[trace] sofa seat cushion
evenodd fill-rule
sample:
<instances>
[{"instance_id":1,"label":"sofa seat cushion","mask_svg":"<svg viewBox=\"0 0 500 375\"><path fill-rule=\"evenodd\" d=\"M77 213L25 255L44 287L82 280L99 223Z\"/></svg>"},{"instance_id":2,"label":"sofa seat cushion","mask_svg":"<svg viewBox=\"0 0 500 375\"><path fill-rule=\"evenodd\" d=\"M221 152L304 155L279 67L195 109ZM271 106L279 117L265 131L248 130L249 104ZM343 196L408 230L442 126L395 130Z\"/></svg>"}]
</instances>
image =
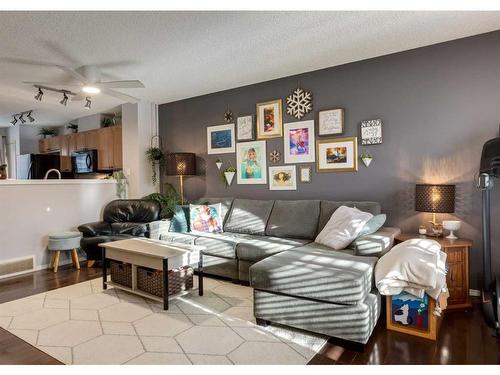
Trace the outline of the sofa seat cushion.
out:
<instances>
[{"instance_id":1,"label":"sofa seat cushion","mask_svg":"<svg viewBox=\"0 0 500 375\"><path fill-rule=\"evenodd\" d=\"M310 240L300 239L282 238L269 236L247 235L241 237L238 242L236 249L237 258L241 260L256 262L275 254L298 247L310 242Z\"/></svg>"},{"instance_id":2,"label":"sofa seat cushion","mask_svg":"<svg viewBox=\"0 0 500 375\"><path fill-rule=\"evenodd\" d=\"M196 233L197 237L194 244L201 247L201 251L205 254L213 256L231 259L236 259L236 246L239 241L242 238L236 234L230 233L224 232L226 233Z\"/></svg>"},{"instance_id":3,"label":"sofa seat cushion","mask_svg":"<svg viewBox=\"0 0 500 375\"><path fill-rule=\"evenodd\" d=\"M370 257L361 257L345 254L339 251L328 251L316 248L312 244L290 251L285 251L262 260L250 267L250 285L256 289L327 302L343 304L356 304L362 301L368 296L373 284L373 269L378 258Z\"/></svg>"},{"instance_id":4,"label":"sofa seat cushion","mask_svg":"<svg viewBox=\"0 0 500 375\"><path fill-rule=\"evenodd\" d=\"M197 234L189 233L166 232L161 234L159 239L170 243L178 243L190 245L194 245L195 239L199 236L195 235Z\"/></svg>"},{"instance_id":5,"label":"sofa seat cushion","mask_svg":"<svg viewBox=\"0 0 500 375\"><path fill-rule=\"evenodd\" d=\"M248 234L264 235L269 217L273 208L274 201L270 200L259 200L239 199L235 199L224 229L225 232L241 233Z\"/></svg>"},{"instance_id":6,"label":"sofa seat cushion","mask_svg":"<svg viewBox=\"0 0 500 375\"><path fill-rule=\"evenodd\" d=\"M312 240L316 235L320 211L320 201L316 200L292 200L288 201L282 200L276 200L266 228L266 235L285 238L299 238Z\"/></svg>"}]
</instances>

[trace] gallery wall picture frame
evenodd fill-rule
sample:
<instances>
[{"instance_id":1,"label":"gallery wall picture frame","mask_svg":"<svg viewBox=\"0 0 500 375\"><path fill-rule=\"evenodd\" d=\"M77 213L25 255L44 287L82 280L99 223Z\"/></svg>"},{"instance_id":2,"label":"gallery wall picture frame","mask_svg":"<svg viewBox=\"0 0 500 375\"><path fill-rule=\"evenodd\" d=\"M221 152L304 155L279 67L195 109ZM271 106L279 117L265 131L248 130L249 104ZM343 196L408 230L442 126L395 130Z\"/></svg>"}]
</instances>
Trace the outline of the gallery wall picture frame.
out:
<instances>
[{"instance_id":1,"label":"gallery wall picture frame","mask_svg":"<svg viewBox=\"0 0 500 375\"><path fill-rule=\"evenodd\" d=\"M310 163L315 161L315 149L314 145L315 137L315 131L314 120L310 120L306 121L302 121L289 123L284 124L284 160L285 164L296 163Z\"/></svg>"},{"instance_id":2,"label":"gallery wall picture frame","mask_svg":"<svg viewBox=\"0 0 500 375\"><path fill-rule=\"evenodd\" d=\"M257 139L266 139L280 137L283 135L283 123L282 100L279 99L256 104L256 115Z\"/></svg>"},{"instance_id":3,"label":"gallery wall picture frame","mask_svg":"<svg viewBox=\"0 0 500 375\"><path fill-rule=\"evenodd\" d=\"M237 184L267 184L267 160L266 141L252 141L250 142L238 142L236 148L236 158L237 164L236 168L237 172Z\"/></svg>"},{"instance_id":4,"label":"gallery wall picture frame","mask_svg":"<svg viewBox=\"0 0 500 375\"><path fill-rule=\"evenodd\" d=\"M235 128L234 123L230 124L227 124L207 127L207 154L216 154L235 153Z\"/></svg>"},{"instance_id":5,"label":"gallery wall picture frame","mask_svg":"<svg viewBox=\"0 0 500 375\"><path fill-rule=\"evenodd\" d=\"M322 139L316 141L316 164L317 172L354 172L358 170L357 137L346 137L342 138Z\"/></svg>"},{"instance_id":6,"label":"gallery wall picture frame","mask_svg":"<svg viewBox=\"0 0 500 375\"><path fill-rule=\"evenodd\" d=\"M343 108L336 108L334 109L319 111L318 116L318 136L325 136L338 135L343 134L344 130L344 124L345 114Z\"/></svg>"},{"instance_id":7,"label":"gallery wall picture frame","mask_svg":"<svg viewBox=\"0 0 500 375\"><path fill-rule=\"evenodd\" d=\"M312 179L312 168L309 166L303 166L299 167L299 181L302 183L311 183Z\"/></svg>"},{"instance_id":8,"label":"gallery wall picture frame","mask_svg":"<svg viewBox=\"0 0 500 375\"><path fill-rule=\"evenodd\" d=\"M297 190L296 171L296 165L284 165L282 166L277 166L269 167L269 190Z\"/></svg>"},{"instance_id":9,"label":"gallery wall picture frame","mask_svg":"<svg viewBox=\"0 0 500 375\"><path fill-rule=\"evenodd\" d=\"M253 115L245 115L237 117L236 131L237 137L237 141L250 141L255 140L255 136L254 117Z\"/></svg>"},{"instance_id":10,"label":"gallery wall picture frame","mask_svg":"<svg viewBox=\"0 0 500 375\"><path fill-rule=\"evenodd\" d=\"M374 119L372 120L368 120L362 121L360 126L361 132L361 141L362 145L371 145L382 144L383 139L382 138L382 119Z\"/></svg>"}]
</instances>

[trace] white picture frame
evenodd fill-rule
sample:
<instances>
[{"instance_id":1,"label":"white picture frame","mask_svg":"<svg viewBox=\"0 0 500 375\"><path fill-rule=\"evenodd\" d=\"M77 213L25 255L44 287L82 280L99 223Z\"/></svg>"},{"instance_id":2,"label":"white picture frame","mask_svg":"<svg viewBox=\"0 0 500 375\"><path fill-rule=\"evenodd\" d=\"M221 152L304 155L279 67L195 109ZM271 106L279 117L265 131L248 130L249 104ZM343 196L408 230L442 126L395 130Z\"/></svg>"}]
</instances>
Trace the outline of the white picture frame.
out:
<instances>
[{"instance_id":1,"label":"white picture frame","mask_svg":"<svg viewBox=\"0 0 500 375\"><path fill-rule=\"evenodd\" d=\"M255 135L254 120L253 122L254 116L252 115L248 115L246 116L241 116L237 118L237 141L250 141L255 140Z\"/></svg>"},{"instance_id":2,"label":"white picture frame","mask_svg":"<svg viewBox=\"0 0 500 375\"><path fill-rule=\"evenodd\" d=\"M249 142L239 142L236 147L237 177L237 184L267 184L267 160L266 141L253 141Z\"/></svg>"},{"instance_id":3,"label":"white picture frame","mask_svg":"<svg viewBox=\"0 0 500 375\"><path fill-rule=\"evenodd\" d=\"M269 167L269 190L285 190L292 191L297 190L296 165L283 165L281 166L277 166Z\"/></svg>"},{"instance_id":4,"label":"white picture frame","mask_svg":"<svg viewBox=\"0 0 500 375\"><path fill-rule=\"evenodd\" d=\"M361 145L371 145L382 144L383 140L382 135L382 119L375 119L373 120L366 120L361 122Z\"/></svg>"},{"instance_id":5,"label":"white picture frame","mask_svg":"<svg viewBox=\"0 0 500 375\"><path fill-rule=\"evenodd\" d=\"M234 123L230 124L219 125L207 127L207 152L210 156L210 154L216 154L235 153L235 127Z\"/></svg>"},{"instance_id":6,"label":"white picture frame","mask_svg":"<svg viewBox=\"0 0 500 375\"><path fill-rule=\"evenodd\" d=\"M299 179L301 183L311 183L312 179L312 168L309 166L303 166L299 167Z\"/></svg>"},{"instance_id":7,"label":"white picture frame","mask_svg":"<svg viewBox=\"0 0 500 375\"><path fill-rule=\"evenodd\" d=\"M298 163L308 163L315 162L315 131L314 120L306 120L308 121L303 121L288 123L284 123L284 160L285 164Z\"/></svg>"},{"instance_id":8,"label":"white picture frame","mask_svg":"<svg viewBox=\"0 0 500 375\"><path fill-rule=\"evenodd\" d=\"M318 115L318 136L335 135L341 135L344 131L344 108L337 108L335 109L320 111Z\"/></svg>"}]
</instances>

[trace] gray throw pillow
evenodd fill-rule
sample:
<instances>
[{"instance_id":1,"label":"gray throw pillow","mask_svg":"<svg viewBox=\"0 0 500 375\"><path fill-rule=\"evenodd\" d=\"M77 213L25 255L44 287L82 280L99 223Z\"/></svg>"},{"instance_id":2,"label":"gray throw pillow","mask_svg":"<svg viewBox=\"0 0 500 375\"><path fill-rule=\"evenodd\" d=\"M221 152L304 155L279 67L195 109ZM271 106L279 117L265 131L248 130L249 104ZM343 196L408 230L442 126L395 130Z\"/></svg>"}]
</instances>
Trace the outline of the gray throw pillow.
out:
<instances>
[{"instance_id":1,"label":"gray throw pillow","mask_svg":"<svg viewBox=\"0 0 500 375\"><path fill-rule=\"evenodd\" d=\"M379 214L374 216L370 219L368 221L363 227L361 231L358 236L358 238L362 236L371 234L377 232L384 224L386 220L386 215L384 214Z\"/></svg>"}]
</instances>

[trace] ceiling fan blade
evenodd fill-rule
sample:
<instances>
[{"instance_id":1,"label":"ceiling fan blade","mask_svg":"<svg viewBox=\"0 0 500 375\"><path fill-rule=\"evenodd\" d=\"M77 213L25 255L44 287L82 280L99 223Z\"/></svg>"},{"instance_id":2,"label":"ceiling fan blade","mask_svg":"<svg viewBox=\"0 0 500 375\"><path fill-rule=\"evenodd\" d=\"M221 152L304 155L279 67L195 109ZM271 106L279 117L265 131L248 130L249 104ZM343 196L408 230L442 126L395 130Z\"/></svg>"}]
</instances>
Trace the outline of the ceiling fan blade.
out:
<instances>
[{"instance_id":1,"label":"ceiling fan blade","mask_svg":"<svg viewBox=\"0 0 500 375\"><path fill-rule=\"evenodd\" d=\"M58 68L62 70L72 76L72 77L85 84L87 83L87 78L80 74L74 70L68 67L61 65L54 65Z\"/></svg>"},{"instance_id":2,"label":"ceiling fan blade","mask_svg":"<svg viewBox=\"0 0 500 375\"><path fill-rule=\"evenodd\" d=\"M31 85L50 86L48 87L55 86L70 86L81 87L82 85L81 83L73 82L40 82L22 81L23 84Z\"/></svg>"},{"instance_id":3,"label":"ceiling fan blade","mask_svg":"<svg viewBox=\"0 0 500 375\"><path fill-rule=\"evenodd\" d=\"M114 81L102 82L98 84L99 87L108 88L143 88L145 87L143 83L141 81L137 80L120 80L118 81Z\"/></svg>"},{"instance_id":4,"label":"ceiling fan blade","mask_svg":"<svg viewBox=\"0 0 500 375\"><path fill-rule=\"evenodd\" d=\"M124 94L108 88L101 88L102 93L114 97L123 101L127 103L136 103L140 101L141 100L137 98L129 95Z\"/></svg>"},{"instance_id":5,"label":"ceiling fan blade","mask_svg":"<svg viewBox=\"0 0 500 375\"><path fill-rule=\"evenodd\" d=\"M82 92L80 92L73 96L70 96L70 100L73 101L81 101L85 99L88 95Z\"/></svg>"}]
</instances>

